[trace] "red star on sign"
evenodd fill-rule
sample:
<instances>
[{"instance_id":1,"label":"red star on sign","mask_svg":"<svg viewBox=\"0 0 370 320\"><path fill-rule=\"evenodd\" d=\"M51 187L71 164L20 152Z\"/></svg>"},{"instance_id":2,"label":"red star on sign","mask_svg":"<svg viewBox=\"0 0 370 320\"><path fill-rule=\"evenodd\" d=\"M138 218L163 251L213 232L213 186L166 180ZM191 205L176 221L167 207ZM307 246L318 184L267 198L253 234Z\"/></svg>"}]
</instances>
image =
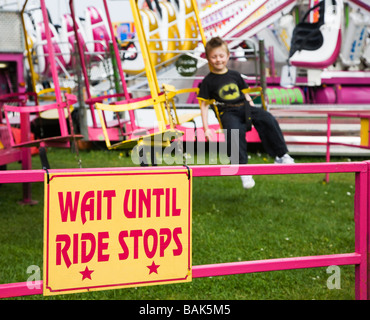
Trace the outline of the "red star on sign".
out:
<instances>
[{"instance_id":1,"label":"red star on sign","mask_svg":"<svg viewBox=\"0 0 370 320\"><path fill-rule=\"evenodd\" d=\"M85 270L80 272L82 275L83 276L82 279L83 280L87 278L91 280L91 274L95 271L93 270L89 270L87 266L86 266Z\"/></svg>"},{"instance_id":2,"label":"red star on sign","mask_svg":"<svg viewBox=\"0 0 370 320\"><path fill-rule=\"evenodd\" d=\"M149 267L150 273L149 271L149 275L154 272L154 273L158 274L158 270L156 269L158 269L160 265L156 265L154 262L154 260L150 266L147 266L148 269Z\"/></svg>"}]
</instances>

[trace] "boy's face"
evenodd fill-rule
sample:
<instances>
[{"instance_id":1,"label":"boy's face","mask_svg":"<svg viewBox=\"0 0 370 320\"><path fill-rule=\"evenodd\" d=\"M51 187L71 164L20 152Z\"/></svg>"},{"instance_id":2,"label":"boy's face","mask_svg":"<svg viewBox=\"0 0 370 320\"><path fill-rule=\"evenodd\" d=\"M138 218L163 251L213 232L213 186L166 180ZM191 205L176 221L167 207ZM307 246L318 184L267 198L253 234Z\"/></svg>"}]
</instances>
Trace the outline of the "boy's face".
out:
<instances>
[{"instance_id":1,"label":"boy's face","mask_svg":"<svg viewBox=\"0 0 370 320\"><path fill-rule=\"evenodd\" d=\"M224 46L219 46L221 47L214 48L210 51L207 57L210 65L211 65L212 69L211 71L214 73L225 73L227 70L227 64L229 60L229 54L227 50Z\"/></svg>"}]
</instances>

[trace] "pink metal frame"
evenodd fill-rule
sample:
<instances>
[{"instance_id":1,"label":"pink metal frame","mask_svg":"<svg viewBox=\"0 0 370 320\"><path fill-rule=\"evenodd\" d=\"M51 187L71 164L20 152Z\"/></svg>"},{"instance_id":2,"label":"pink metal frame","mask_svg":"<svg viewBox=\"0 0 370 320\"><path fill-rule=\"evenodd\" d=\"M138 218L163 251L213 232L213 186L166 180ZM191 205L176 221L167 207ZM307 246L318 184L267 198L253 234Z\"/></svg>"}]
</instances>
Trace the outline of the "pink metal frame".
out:
<instances>
[{"instance_id":1,"label":"pink metal frame","mask_svg":"<svg viewBox=\"0 0 370 320\"><path fill-rule=\"evenodd\" d=\"M277 12L281 11L285 7L290 4L296 2L296 0L286 0L285 3L276 8L272 11L267 14L262 18L258 19L252 24L233 35L233 37L237 38L238 37L242 37L245 33L253 28L264 20L268 19L269 18ZM260 8L268 1L264 1L263 4L261 0L261 4L259 8ZM229 33L236 28L236 27L228 32ZM257 10L257 9L252 13L253 15ZM225 36L226 38L228 34L226 34Z\"/></svg>"},{"instance_id":2,"label":"pink metal frame","mask_svg":"<svg viewBox=\"0 0 370 320\"><path fill-rule=\"evenodd\" d=\"M47 8L46 10L45 0L40 0L40 5L43 17L44 24L48 50L50 57L55 57L55 52L54 47L52 43L51 36L51 32L49 26L49 24L45 22L49 21L48 17ZM58 76L56 62L54 58L50 58L50 65L52 76L54 86L55 90L56 102L58 104L62 104L63 102ZM64 112L63 108L58 108L60 130L62 136L68 135L67 123L64 116ZM27 4L28 0L27 0L24 6Z\"/></svg>"},{"instance_id":3,"label":"pink metal frame","mask_svg":"<svg viewBox=\"0 0 370 320\"><path fill-rule=\"evenodd\" d=\"M74 0L70 0L69 2L72 20L77 42L80 61L82 72L84 76L85 85L87 97L86 103L89 104L94 128L98 127L94 111L94 102L101 102L106 98L112 97L114 96L103 96L99 97L99 101L97 98L93 99L91 95L90 88L89 79L85 62L84 57L84 49L81 40L78 36L78 32L75 13L74 8ZM114 52L114 57L115 57L123 91L123 94L115 94L114 97L120 97L124 97L127 104L130 100L130 95L128 91L119 54L118 45L115 37L112 23L110 17L107 1L103 0L103 3L108 24L109 28L109 34L110 34ZM129 114L130 118L133 129L136 129L134 112L130 109Z\"/></svg>"},{"instance_id":4,"label":"pink metal frame","mask_svg":"<svg viewBox=\"0 0 370 320\"><path fill-rule=\"evenodd\" d=\"M29 148L22 148L20 149L12 148L13 138L10 127L7 126L8 133L9 137L9 145L4 147L5 149L0 150L0 163L1 165L19 161L21 161L23 170L28 170L32 168L31 151ZM23 88L20 92L7 94L0 96L0 123L4 122L3 121L2 112L4 108L4 103L15 102L19 104L25 104L29 96L33 96L37 104L37 95L34 93L25 93ZM31 135L30 124L30 120L27 114L20 114L21 140L24 141L29 141ZM23 200L20 202L23 204L35 204L35 201L32 200L31 183L23 183ZM18 64L18 69L22 69L19 68L20 64ZM17 79L23 79L23 74L21 78Z\"/></svg>"},{"instance_id":5,"label":"pink metal frame","mask_svg":"<svg viewBox=\"0 0 370 320\"><path fill-rule=\"evenodd\" d=\"M8 116L8 112L19 112L21 115L26 114L36 113L48 110L54 109L58 109L69 107L72 103L68 100L61 103L57 103L45 105L28 106L24 106L20 107L18 106L4 105L3 108L5 112L5 116L7 120L7 124L8 132L11 132L11 125ZM16 144L12 135L10 135L10 142L12 147L16 146L21 147L24 145L27 146L33 141L27 140L22 140L21 144ZM65 140L64 144L60 144L63 146L69 147L69 142ZM42 140L38 141L34 141L39 145ZM65 133L65 135L60 138L68 137Z\"/></svg>"},{"instance_id":6,"label":"pink metal frame","mask_svg":"<svg viewBox=\"0 0 370 320\"><path fill-rule=\"evenodd\" d=\"M311 163L288 165L242 165L237 167L221 165L205 166L190 166L193 177L208 177L226 175L240 175L314 174L319 173L355 173L355 188L354 209L355 231L355 251L351 253L272 259L253 261L234 262L193 266L192 270L194 278L248 273L307 268L324 267L332 265L355 265L355 299L365 300L370 298L368 291L368 247L370 240L368 236L370 228L368 216L370 205L368 197L368 192L370 177L370 161L365 162L337 163ZM7 171L0 173L0 183L44 182L45 170L30 170L26 175L19 171ZM26 282L5 284L0 284L0 297L9 297L42 294L42 280L37 283L33 283L34 286L38 284L40 289L28 289ZM126 168L102 168L49 170L49 173L75 172L126 171L139 171L144 169L140 167ZM151 167L152 171L175 168L173 167Z\"/></svg>"},{"instance_id":7,"label":"pink metal frame","mask_svg":"<svg viewBox=\"0 0 370 320\"><path fill-rule=\"evenodd\" d=\"M365 1L363 0L364 1L354 0L350 0L350 1L359 6L368 11L370 11L370 6L369 4L365 4Z\"/></svg>"},{"instance_id":8,"label":"pink metal frame","mask_svg":"<svg viewBox=\"0 0 370 320\"><path fill-rule=\"evenodd\" d=\"M49 106L57 109L59 117L59 124L60 128L61 136L65 137L68 136L68 129L66 120L64 114L64 109L65 103L63 100L58 77L56 61L53 57L55 56L55 52L51 37L51 31L47 22L49 21L46 7L45 0L40 0L40 6L42 13L44 23L47 49L51 59L49 59L50 67L51 72L55 91L56 103ZM23 106L14 107L14 109L10 110L11 106L4 105L3 109L5 112L7 107L8 107L8 111L15 111L20 112L21 122L22 142L30 141L30 124L27 113L37 111L46 110L47 107L43 106L37 106L33 107ZM23 5L23 12L29 0L26 0ZM9 120L7 123L10 136L11 134ZM22 83L23 76L17 80ZM20 76L20 70L18 70L18 77ZM23 90L19 93L24 93L24 88ZM12 146L15 144L11 141ZM7 116L6 111L5 116Z\"/></svg>"}]
</instances>

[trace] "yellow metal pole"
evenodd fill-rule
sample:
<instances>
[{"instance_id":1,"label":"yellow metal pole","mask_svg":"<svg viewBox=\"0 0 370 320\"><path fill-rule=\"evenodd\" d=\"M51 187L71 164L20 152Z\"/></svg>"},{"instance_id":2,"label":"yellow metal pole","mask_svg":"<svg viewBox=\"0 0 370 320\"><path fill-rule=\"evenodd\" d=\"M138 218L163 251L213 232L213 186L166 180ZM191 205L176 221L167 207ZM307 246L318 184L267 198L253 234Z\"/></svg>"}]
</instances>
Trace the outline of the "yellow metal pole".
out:
<instances>
[{"instance_id":1,"label":"yellow metal pole","mask_svg":"<svg viewBox=\"0 0 370 320\"><path fill-rule=\"evenodd\" d=\"M33 92L37 93L36 92L36 82L35 78L36 78L33 66L32 58L31 57L31 53L27 37L27 31L25 26L24 17L24 13L28 0L26 0L21 11L21 16L23 31L24 33L25 43L27 54L27 58L30 69L32 84Z\"/></svg>"},{"instance_id":2,"label":"yellow metal pole","mask_svg":"<svg viewBox=\"0 0 370 320\"><path fill-rule=\"evenodd\" d=\"M102 126L102 128L106 143L108 149L111 149L111 145L108 134L106 128L104 119L102 111L103 110L97 109L99 118L100 118L100 122Z\"/></svg>"},{"instance_id":3,"label":"yellow metal pole","mask_svg":"<svg viewBox=\"0 0 370 320\"><path fill-rule=\"evenodd\" d=\"M360 125L361 123L360 132L360 139L361 137L360 144L362 146L369 146L369 118L360 118Z\"/></svg>"},{"instance_id":4,"label":"yellow metal pole","mask_svg":"<svg viewBox=\"0 0 370 320\"><path fill-rule=\"evenodd\" d=\"M139 9L137 4L137 0L130 0L131 9L133 14L135 27L139 42L144 62L146 75L147 77L150 90L152 97L154 100L154 108L156 115L158 123L158 129L163 132L166 128L166 120L163 115L162 110L164 107L162 103L158 102L158 97L160 90L158 82L154 65L151 59L148 45L144 31L140 14Z\"/></svg>"},{"instance_id":5,"label":"yellow metal pole","mask_svg":"<svg viewBox=\"0 0 370 320\"><path fill-rule=\"evenodd\" d=\"M197 4L196 0L191 0L192 5L195 16L197 21L198 27L201 37L203 45L205 46L207 41L205 35L202 25L201 21Z\"/></svg>"},{"instance_id":6,"label":"yellow metal pole","mask_svg":"<svg viewBox=\"0 0 370 320\"><path fill-rule=\"evenodd\" d=\"M197 4L196 0L191 0L191 1L196 18L198 26L199 31L201 36L202 44L203 42L204 48L205 48L207 41L206 37L205 36L204 29L203 29L201 21ZM211 68L210 64L208 64L209 68L210 71L211 69Z\"/></svg>"}]
</instances>

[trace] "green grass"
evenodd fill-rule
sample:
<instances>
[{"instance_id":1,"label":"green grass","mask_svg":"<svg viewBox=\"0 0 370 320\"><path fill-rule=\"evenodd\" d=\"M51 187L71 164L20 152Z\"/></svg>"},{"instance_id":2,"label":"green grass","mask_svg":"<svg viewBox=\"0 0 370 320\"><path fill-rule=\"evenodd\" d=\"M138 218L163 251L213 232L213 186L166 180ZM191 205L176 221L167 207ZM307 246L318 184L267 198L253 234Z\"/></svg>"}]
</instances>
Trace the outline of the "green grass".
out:
<instances>
[{"instance_id":1,"label":"green grass","mask_svg":"<svg viewBox=\"0 0 370 320\"><path fill-rule=\"evenodd\" d=\"M238 176L193 178L193 265L301 256L354 252L354 221L353 216L354 174L330 174L330 184L323 184L324 175L319 174L298 175L255 176L256 186L250 190L244 190ZM133 288L57 296L48 298L39 295L20 297L15 299L119 299L123 300L140 299L152 300L213 299L258 300L263 299L350 300L355 298L355 287L354 266L341 266L341 288L329 290L327 286L328 273L325 268L291 270L193 279L191 283ZM43 240L43 183L33 183L32 188L32 198L40 202L35 206L22 206L17 203L22 197L22 184L7 184L0 187L0 283L25 282L29 276L26 269L31 265L42 266ZM83 167L117 167L132 166L131 158L122 152L101 150L79 151ZM76 157L68 150L48 149L48 158L52 168L78 168ZM261 163L272 163L273 159L265 155L251 154L250 164ZM296 162L317 162L325 159L316 157L296 158ZM33 159L33 169L41 169L41 163L36 155ZM8 169L20 169L20 164L8 164ZM347 159L332 158L332 161L347 161Z\"/></svg>"}]
</instances>

